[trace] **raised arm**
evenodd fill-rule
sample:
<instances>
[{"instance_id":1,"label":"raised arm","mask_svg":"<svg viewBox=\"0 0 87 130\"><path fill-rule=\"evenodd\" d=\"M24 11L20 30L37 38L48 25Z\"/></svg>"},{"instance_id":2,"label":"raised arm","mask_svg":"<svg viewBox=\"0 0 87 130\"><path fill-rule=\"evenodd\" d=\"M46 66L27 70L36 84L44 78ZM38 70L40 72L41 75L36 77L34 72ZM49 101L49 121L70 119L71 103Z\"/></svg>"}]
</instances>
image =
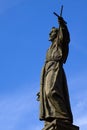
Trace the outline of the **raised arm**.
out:
<instances>
[{"instance_id":1,"label":"raised arm","mask_svg":"<svg viewBox=\"0 0 87 130\"><path fill-rule=\"evenodd\" d=\"M58 37L57 35L58 39L58 43L61 45L62 49L63 57L62 56L63 63L65 63L68 55L69 49L70 36L69 33L67 26L67 24L63 18L62 17L58 17L59 28Z\"/></svg>"}]
</instances>

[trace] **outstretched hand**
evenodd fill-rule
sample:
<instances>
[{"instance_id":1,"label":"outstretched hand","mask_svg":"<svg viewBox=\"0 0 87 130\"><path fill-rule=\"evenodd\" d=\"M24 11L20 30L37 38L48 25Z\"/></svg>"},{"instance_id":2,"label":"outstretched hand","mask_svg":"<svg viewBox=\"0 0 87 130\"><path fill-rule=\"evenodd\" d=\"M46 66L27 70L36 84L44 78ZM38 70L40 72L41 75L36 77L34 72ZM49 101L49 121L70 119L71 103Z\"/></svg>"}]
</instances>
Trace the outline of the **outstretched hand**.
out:
<instances>
[{"instance_id":1,"label":"outstretched hand","mask_svg":"<svg viewBox=\"0 0 87 130\"><path fill-rule=\"evenodd\" d=\"M59 16L58 18L58 22L60 25L63 24L67 24L65 20L64 21L63 17Z\"/></svg>"}]
</instances>

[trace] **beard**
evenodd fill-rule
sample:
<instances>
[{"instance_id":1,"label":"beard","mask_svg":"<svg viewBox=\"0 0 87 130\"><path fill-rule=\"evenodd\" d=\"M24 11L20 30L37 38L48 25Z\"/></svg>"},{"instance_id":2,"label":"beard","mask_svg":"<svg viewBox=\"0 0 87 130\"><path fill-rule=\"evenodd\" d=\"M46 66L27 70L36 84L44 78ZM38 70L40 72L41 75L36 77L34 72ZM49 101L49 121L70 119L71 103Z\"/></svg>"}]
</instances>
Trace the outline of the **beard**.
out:
<instances>
[{"instance_id":1,"label":"beard","mask_svg":"<svg viewBox=\"0 0 87 130\"><path fill-rule=\"evenodd\" d=\"M56 37L56 35L51 36L49 37L49 41L54 41L54 40Z\"/></svg>"}]
</instances>

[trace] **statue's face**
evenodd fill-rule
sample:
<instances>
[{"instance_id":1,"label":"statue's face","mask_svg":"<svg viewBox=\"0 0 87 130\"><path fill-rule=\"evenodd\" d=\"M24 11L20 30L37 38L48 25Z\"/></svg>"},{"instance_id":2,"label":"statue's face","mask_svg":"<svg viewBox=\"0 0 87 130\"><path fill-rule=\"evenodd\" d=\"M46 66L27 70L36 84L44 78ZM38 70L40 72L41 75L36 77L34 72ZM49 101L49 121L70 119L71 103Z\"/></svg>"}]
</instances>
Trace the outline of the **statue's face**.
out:
<instances>
[{"instance_id":1,"label":"statue's face","mask_svg":"<svg viewBox=\"0 0 87 130\"><path fill-rule=\"evenodd\" d=\"M51 32L49 34L49 41L53 41L56 37L57 36L57 32L55 28L52 28Z\"/></svg>"}]
</instances>

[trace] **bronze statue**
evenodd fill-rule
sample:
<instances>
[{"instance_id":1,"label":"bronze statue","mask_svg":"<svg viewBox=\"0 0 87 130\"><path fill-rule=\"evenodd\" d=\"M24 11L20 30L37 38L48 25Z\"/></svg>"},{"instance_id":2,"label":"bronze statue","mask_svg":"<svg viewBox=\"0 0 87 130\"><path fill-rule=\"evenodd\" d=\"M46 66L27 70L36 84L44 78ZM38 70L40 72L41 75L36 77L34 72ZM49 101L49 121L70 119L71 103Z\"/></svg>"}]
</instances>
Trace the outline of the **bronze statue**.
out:
<instances>
[{"instance_id":1,"label":"bronze statue","mask_svg":"<svg viewBox=\"0 0 87 130\"><path fill-rule=\"evenodd\" d=\"M65 74L63 67L63 64L66 63L67 58L69 50L69 46L70 38L69 32L67 27L67 23L65 21L62 16L58 16L57 14L58 18L59 28L55 28L54 26L49 34L49 41L53 42L47 51L46 58L44 66L42 70L41 77L40 89L40 93L38 93L38 99L40 102L40 120L44 120L45 122L45 126L46 126L54 120L56 119L63 122L68 122L66 123L72 124L73 122L73 118L70 105L69 96L68 90L66 77ZM56 13L55 14L56 16Z\"/></svg>"}]
</instances>

